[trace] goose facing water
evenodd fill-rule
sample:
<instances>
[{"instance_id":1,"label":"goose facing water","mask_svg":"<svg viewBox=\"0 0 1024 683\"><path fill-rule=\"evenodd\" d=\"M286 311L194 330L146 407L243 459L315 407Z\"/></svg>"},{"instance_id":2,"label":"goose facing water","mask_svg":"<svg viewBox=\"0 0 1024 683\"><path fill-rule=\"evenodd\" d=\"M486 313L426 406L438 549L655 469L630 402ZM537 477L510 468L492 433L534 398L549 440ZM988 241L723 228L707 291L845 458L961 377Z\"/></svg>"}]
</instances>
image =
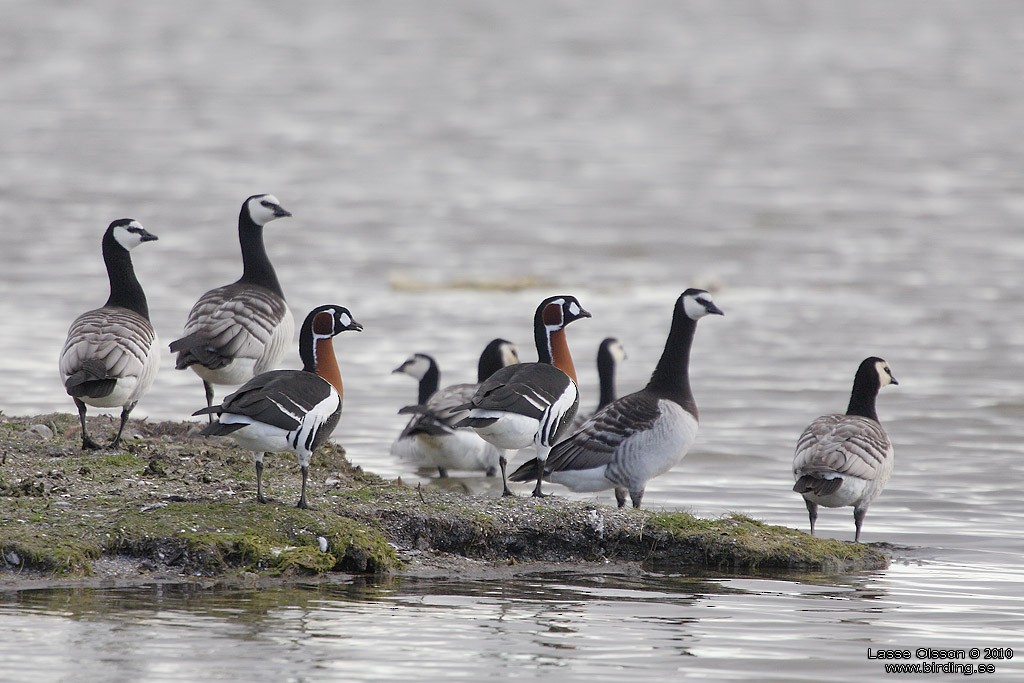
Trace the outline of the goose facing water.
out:
<instances>
[{"instance_id":1,"label":"goose facing water","mask_svg":"<svg viewBox=\"0 0 1024 683\"><path fill-rule=\"evenodd\" d=\"M120 427L109 447L115 448L119 445L124 428L130 414L154 380L159 366L159 350L155 331L150 321L147 299L134 271L130 251L140 244L158 239L135 220L126 218L111 222L102 239L102 252L108 276L110 291L107 302L101 307L82 314L71 325L59 358L59 369L62 382L68 395L72 397L77 408L82 430L82 449L94 450L102 447L86 433L86 405L107 408L121 406Z\"/></svg>"},{"instance_id":2,"label":"goose facing water","mask_svg":"<svg viewBox=\"0 0 1024 683\"><path fill-rule=\"evenodd\" d=\"M856 373L847 413L826 415L815 419L804 431L798 439L793 462L794 485L793 490L803 496L808 511L811 535L814 535L818 506L833 507L854 506L855 541L859 541L862 525L869 505L880 495L892 473L894 464L894 448L886 432L880 423L875 408L876 398L881 388L890 384L899 385L887 361L877 357L869 357L862 361Z\"/></svg>"}]
</instances>

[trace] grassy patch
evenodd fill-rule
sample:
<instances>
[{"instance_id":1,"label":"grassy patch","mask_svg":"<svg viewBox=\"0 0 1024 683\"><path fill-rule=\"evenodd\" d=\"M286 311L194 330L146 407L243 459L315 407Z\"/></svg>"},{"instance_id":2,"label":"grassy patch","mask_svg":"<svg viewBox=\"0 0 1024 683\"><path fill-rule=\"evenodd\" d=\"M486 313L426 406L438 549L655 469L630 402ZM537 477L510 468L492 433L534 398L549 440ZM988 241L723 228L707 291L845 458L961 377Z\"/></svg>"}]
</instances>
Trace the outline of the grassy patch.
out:
<instances>
[{"instance_id":1,"label":"grassy patch","mask_svg":"<svg viewBox=\"0 0 1024 683\"><path fill-rule=\"evenodd\" d=\"M792 528L770 525L743 515L733 514L717 519L703 519L681 512L651 514L646 521L650 533L662 532L676 543L683 542L700 550L706 566L714 568L743 569L783 568L791 569L846 570L853 568L884 566L887 561L882 553L868 545L813 537L806 533Z\"/></svg>"}]
</instances>

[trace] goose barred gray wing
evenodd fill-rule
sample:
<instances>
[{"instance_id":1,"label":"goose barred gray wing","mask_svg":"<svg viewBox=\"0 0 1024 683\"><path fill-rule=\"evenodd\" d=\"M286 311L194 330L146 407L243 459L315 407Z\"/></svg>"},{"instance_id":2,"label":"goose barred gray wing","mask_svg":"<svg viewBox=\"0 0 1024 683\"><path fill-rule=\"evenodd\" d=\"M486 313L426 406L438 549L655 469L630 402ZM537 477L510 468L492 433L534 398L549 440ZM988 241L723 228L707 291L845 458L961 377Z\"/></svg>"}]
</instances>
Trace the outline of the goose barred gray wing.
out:
<instances>
[{"instance_id":1,"label":"goose barred gray wing","mask_svg":"<svg viewBox=\"0 0 1024 683\"><path fill-rule=\"evenodd\" d=\"M836 414L820 417L813 421L798 439L793 464L794 471L804 475L835 473L857 477L868 481L876 479L882 470L891 448L891 443L885 431L877 421L861 416Z\"/></svg>"},{"instance_id":2,"label":"goose barred gray wing","mask_svg":"<svg viewBox=\"0 0 1024 683\"><path fill-rule=\"evenodd\" d=\"M549 471L579 470L595 468L611 464L620 446L639 433L651 430L662 413L658 399L647 392L638 392L623 397L612 403L591 418L574 434L556 445L549 455L545 468ZM522 479L517 478L518 471L509 477L515 481L528 480L532 472L524 465Z\"/></svg>"},{"instance_id":3,"label":"goose barred gray wing","mask_svg":"<svg viewBox=\"0 0 1024 683\"><path fill-rule=\"evenodd\" d=\"M465 383L447 387L432 394L425 404L419 405L406 406L399 410L399 414L416 414L421 416L421 420L436 423L441 432L450 432L456 429L455 425L467 416L466 404L471 400L479 387L478 384Z\"/></svg>"},{"instance_id":4,"label":"goose barred gray wing","mask_svg":"<svg viewBox=\"0 0 1024 683\"><path fill-rule=\"evenodd\" d=\"M60 372L68 393L74 397L102 398L112 393L118 381L134 383L143 387L148 386L157 370L159 350L156 344L157 336L149 320L132 310L116 307L106 307L85 312L72 323L67 339L60 356ZM130 396L127 401L135 400L139 396Z\"/></svg>"},{"instance_id":5,"label":"goose barred gray wing","mask_svg":"<svg viewBox=\"0 0 1024 683\"><path fill-rule=\"evenodd\" d=\"M254 363L253 372L258 374L269 369L263 359L277 360L295 332L293 318L285 300L271 290L257 285L234 283L206 292L197 302L190 311L184 330L184 336L170 344L170 350L178 355L175 368L182 369L198 364L213 370L220 369L237 360L246 359Z\"/></svg>"}]
</instances>

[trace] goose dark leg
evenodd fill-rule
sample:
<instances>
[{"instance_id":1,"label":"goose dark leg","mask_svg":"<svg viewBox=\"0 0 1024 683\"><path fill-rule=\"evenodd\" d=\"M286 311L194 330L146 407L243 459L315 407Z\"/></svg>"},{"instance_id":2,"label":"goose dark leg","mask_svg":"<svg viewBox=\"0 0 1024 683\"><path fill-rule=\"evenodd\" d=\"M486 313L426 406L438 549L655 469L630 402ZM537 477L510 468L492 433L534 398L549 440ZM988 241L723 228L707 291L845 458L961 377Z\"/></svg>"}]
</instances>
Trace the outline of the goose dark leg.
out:
<instances>
[{"instance_id":1,"label":"goose dark leg","mask_svg":"<svg viewBox=\"0 0 1024 683\"><path fill-rule=\"evenodd\" d=\"M867 508L860 508L854 507L855 533L855 542L859 542L859 539L863 522L866 515Z\"/></svg>"},{"instance_id":2,"label":"goose dark leg","mask_svg":"<svg viewBox=\"0 0 1024 683\"><path fill-rule=\"evenodd\" d=\"M501 473L503 485L502 497L514 497L515 495L509 488L507 484L507 476L506 472L507 466L507 451L502 451L499 457L499 466Z\"/></svg>"},{"instance_id":3,"label":"goose dark leg","mask_svg":"<svg viewBox=\"0 0 1024 683\"><path fill-rule=\"evenodd\" d=\"M810 533L813 537L815 534L815 525L818 514L818 505L815 503L805 498L805 502L809 517L810 529Z\"/></svg>"},{"instance_id":4,"label":"goose dark leg","mask_svg":"<svg viewBox=\"0 0 1024 683\"><path fill-rule=\"evenodd\" d=\"M617 502L617 507L621 508L625 507L627 494L627 489L619 487L614 488L615 497Z\"/></svg>"},{"instance_id":5,"label":"goose dark leg","mask_svg":"<svg viewBox=\"0 0 1024 683\"><path fill-rule=\"evenodd\" d=\"M77 398L73 399L78 410L82 431L82 450L100 450L102 447L96 442L88 436L86 428L86 412L87 408L84 402Z\"/></svg>"},{"instance_id":6,"label":"goose dark leg","mask_svg":"<svg viewBox=\"0 0 1024 683\"><path fill-rule=\"evenodd\" d=\"M256 461L255 465L256 467L257 489L257 502L263 504L267 503L267 499L263 496L262 477L264 466L262 460L262 454Z\"/></svg>"},{"instance_id":7,"label":"goose dark leg","mask_svg":"<svg viewBox=\"0 0 1024 683\"><path fill-rule=\"evenodd\" d=\"M124 406L121 412L119 429L115 437L109 447L113 449L119 447L123 431L130 414L138 402L132 402L132 403Z\"/></svg>"},{"instance_id":8,"label":"goose dark leg","mask_svg":"<svg viewBox=\"0 0 1024 683\"><path fill-rule=\"evenodd\" d=\"M532 494L533 497L542 498L549 494L542 494L542 484L547 455L551 451L550 447L538 446L537 469L537 475L536 484Z\"/></svg>"},{"instance_id":9,"label":"goose dark leg","mask_svg":"<svg viewBox=\"0 0 1024 683\"><path fill-rule=\"evenodd\" d=\"M306 492L309 468L308 465L302 465L301 468L302 481L301 488L301 495L296 507L302 509L308 509L308 505L306 497Z\"/></svg>"},{"instance_id":10,"label":"goose dark leg","mask_svg":"<svg viewBox=\"0 0 1024 683\"><path fill-rule=\"evenodd\" d=\"M641 503L645 492L645 489L642 488L638 490L631 490L630 495L633 508L638 509L641 507Z\"/></svg>"},{"instance_id":11,"label":"goose dark leg","mask_svg":"<svg viewBox=\"0 0 1024 683\"><path fill-rule=\"evenodd\" d=\"M542 492L542 486L544 466L544 462L537 458L537 476L535 488L534 488L531 496L541 498L546 497Z\"/></svg>"},{"instance_id":12,"label":"goose dark leg","mask_svg":"<svg viewBox=\"0 0 1024 683\"><path fill-rule=\"evenodd\" d=\"M214 394L214 390L212 385L207 381L203 380L205 395L208 408L212 407L212 403ZM214 420L214 416L211 412L208 416L209 422L212 424Z\"/></svg>"},{"instance_id":13,"label":"goose dark leg","mask_svg":"<svg viewBox=\"0 0 1024 683\"><path fill-rule=\"evenodd\" d=\"M448 478L448 473L446 469L442 467L439 466L438 469L439 474L439 478Z\"/></svg>"}]
</instances>

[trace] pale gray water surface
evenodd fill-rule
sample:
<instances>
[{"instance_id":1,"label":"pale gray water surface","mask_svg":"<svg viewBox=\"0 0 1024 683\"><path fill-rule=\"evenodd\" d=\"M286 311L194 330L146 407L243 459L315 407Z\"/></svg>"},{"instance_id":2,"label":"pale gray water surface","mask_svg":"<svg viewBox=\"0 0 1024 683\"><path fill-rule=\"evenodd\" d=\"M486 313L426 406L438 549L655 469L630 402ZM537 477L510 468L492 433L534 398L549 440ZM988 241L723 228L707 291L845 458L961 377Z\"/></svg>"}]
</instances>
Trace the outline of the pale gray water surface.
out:
<instances>
[{"instance_id":1,"label":"pale gray water surface","mask_svg":"<svg viewBox=\"0 0 1024 683\"><path fill-rule=\"evenodd\" d=\"M3 596L0 678L15 680L290 680L490 678L617 679L648 673L671 678L853 680L884 675L867 647L1019 647L1024 658L1022 419L1024 415L1024 318L1020 304L1024 206L1024 13L1015 2L617 2L433 3L58 2L9 0L1 27L0 247L6 296L0 300L0 409L11 415L74 410L57 380L56 357L72 317L106 298L98 238L111 219L131 215L161 238L134 253L162 342L173 340L196 296L240 273L234 221L244 196L272 191L295 215L267 226L267 245L297 316L325 301L349 306L366 331L337 339L348 395L337 437L354 461L385 476L415 481L418 475L386 454L416 388L390 371L414 350L436 354L446 383L471 380L481 346L497 335L513 338L532 359L530 321L535 303L552 292L574 292L595 317L570 328L587 411L597 401L593 354L604 335L619 335L630 353L618 381L623 393L642 386L661 350L673 300L688 285L710 286L727 317L702 320L693 352L693 382L702 417L702 436L682 466L650 484L645 505L712 515L738 510L773 523L807 528L805 506L790 489L789 463L796 436L815 415L844 409L856 363L869 354L888 358L902 384L882 392L878 410L897 447L896 474L867 517L863 539L909 547L887 571L852 577L686 578L663 572L632 578L533 577L513 582L399 582L249 593L163 588L28 592ZM137 417L181 420L203 404L201 385L165 355L158 381L136 410ZM822 534L852 539L849 509L822 511ZM506 284L524 279L543 283L523 292L451 287L455 283ZM1022 678L1020 658L996 664L999 681ZM493 482L470 478L473 490L493 495Z\"/></svg>"}]
</instances>

